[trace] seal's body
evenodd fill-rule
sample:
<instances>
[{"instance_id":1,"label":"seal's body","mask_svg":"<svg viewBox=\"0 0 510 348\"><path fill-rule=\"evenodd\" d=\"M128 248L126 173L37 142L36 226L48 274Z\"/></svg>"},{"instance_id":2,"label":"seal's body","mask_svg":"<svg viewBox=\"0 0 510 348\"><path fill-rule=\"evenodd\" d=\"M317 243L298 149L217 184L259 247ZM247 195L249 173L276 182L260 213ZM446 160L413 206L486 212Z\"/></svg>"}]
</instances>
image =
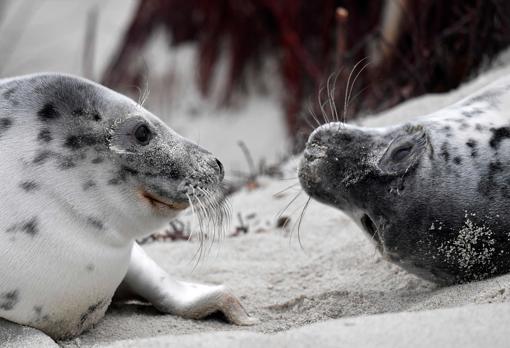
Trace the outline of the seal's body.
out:
<instances>
[{"instance_id":1,"label":"seal's body","mask_svg":"<svg viewBox=\"0 0 510 348\"><path fill-rule=\"evenodd\" d=\"M510 147L510 78L506 77L485 88L479 92L447 108L405 124L384 128L370 128L351 126L341 123L326 124L315 130L309 138L299 170L299 178L304 189L311 197L342 210L352 217L369 236L385 258L422 277L440 283L447 284L482 279L510 271Z\"/></svg>"},{"instance_id":2,"label":"seal's body","mask_svg":"<svg viewBox=\"0 0 510 348\"><path fill-rule=\"evenodd\" d=\"M55 338L66 338L76 336L101 318L122 281L121 291L148 300L164 312L195 318L220 310L235 324L248 324L252 322L235 298L221 286L210 286L184 283L173 280L145 255L134 239L156 230L198 199L202 207L207 203L211 212L224 204L220 184L223 178L223 170L220 162L205 150L181 137L135 102L106 88L83 79L59 74L43 74L0 80L0 267L0 317L13 322L38 328Z\"/></svg>"}]
</instances>

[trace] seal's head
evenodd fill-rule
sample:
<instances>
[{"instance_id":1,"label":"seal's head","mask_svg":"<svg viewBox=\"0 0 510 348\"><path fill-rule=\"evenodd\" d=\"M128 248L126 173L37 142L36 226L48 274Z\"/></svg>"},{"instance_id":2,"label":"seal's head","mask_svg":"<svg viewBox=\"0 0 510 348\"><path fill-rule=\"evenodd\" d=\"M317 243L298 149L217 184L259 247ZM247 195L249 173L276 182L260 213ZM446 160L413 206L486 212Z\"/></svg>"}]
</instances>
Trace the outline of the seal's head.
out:
<instances>
[{"instance_id":1,"label":"seal's head","mask_svg":"<svg viewBox=\"0 0 510 348\"><path fill-rule=\"evenodd\" d=\"M11 118L17 127L26 126L26 140L35 142L24 155L27 172L38 172L38 185L52 190L52 196L71 207L97 227L105 225L131 238L149 233L192 204L205 215L220 219L212 213L222 207L225 201L221 185L224 174L221 162L207 151L179 135L159 119L134 101L107 88L80 78L58 74L43 74L17 79L6 83L5 90L10 93L12 112L18 115L25 110L36 109L36 124L27 116L25 120L21 117ZM32 96L27 102L26 94Z\"/></svg>"},{"instance_id":2,"label":"seal's head","mask_svg":"<svg viewBox=\"0 0 510 348\"><path fill-rule=\"evenodd\" d=\"M502 163L504 155L490 146L496 141L499 151L508 144L494 138L498 128L482 126L470 116L462 113L458 108L444 111L441 118L431 118L386 128L369 128L352 126L341 123L330 123L317 128L309 138L299 170L299 179L304 190L314 199L344 211L365 231L385 258L424 278L441 283L451 283L483 278L510 270L509 252L510 248L507 228L510 224L507 212L510 207L509 195L504 193L510 188L510 171ZM485 123L491 124L489 117Z\"/></svg>"}]
</instances>

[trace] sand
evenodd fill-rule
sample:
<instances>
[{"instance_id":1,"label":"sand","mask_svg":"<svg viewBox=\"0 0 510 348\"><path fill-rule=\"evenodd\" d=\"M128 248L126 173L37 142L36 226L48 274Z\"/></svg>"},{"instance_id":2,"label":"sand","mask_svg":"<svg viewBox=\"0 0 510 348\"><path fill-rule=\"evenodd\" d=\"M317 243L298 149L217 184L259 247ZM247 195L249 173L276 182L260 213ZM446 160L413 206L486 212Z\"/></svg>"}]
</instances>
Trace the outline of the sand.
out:
<instances>
[{"instance_id":1,"label":"sand","mask_svg":"<svg viewBox=\"0 0 510 348\"><path fill-rule=\"evenodd\" d=\"M65 346L97 346L128 339L192 334L208 332L246 330L263 333L273 333L333 319L368 316L372 314L427 310L463 305L506 302L509 295L510 275L480 282L442 288L418 278L383 260L358 228L340 212L316 203L311 204L303 220L301 234L302 250L299 246L295 230L291 241L289 232L273 227L275 214L292 197L290 192L286 197L275 198L273 194L286 186L289 182L267 179L261 180L262 189L237 193L232 200L235 211L245 216L255 215L248 234L228 238L212 248L211 254L193 271L192 257L199 244L195 242L154 243L145 247L146 251L169 272L183 279L228 285L242 300L249 313L259 318L262 323L248 328L231 326L216 318L201 321L187 320L168 315L162 315L149 306L132 305L111 308L105 319L93 329L74 341L61 343Z\"/></svg>"}]
</instances>

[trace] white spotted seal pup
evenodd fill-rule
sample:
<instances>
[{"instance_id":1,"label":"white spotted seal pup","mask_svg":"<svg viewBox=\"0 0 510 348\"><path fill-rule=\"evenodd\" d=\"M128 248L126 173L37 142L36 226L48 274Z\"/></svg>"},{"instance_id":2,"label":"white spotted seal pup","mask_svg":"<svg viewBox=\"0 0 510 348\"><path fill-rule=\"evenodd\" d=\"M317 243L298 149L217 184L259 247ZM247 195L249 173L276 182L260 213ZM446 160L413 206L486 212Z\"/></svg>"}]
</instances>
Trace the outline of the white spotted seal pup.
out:
<instances>
[{"instance_id":1,"label":"white spotted seal pup","mask_svg":"<svg viewBox=\"0 0 510 348\"><path fill-rule=\"evenodd\" d=\"M422 277L443 284L449 284L481 279L510 272L510 75L492 84L473 95L449 107L405 124L383 128L369 128L352 126L341 123L330 123L317 128L309 138L299 170L299 177L302 187L312 198L344 211L364 230L385 258Z\"/></svg>"},{"instance_id":2,"label":"white spotted seal pup","mask_svg":"<svg viewBox=\"0 0 510 348\"><path fill-rule=\"evenodd\" d=\"M224 175L221 163L207 151L178 135L155 116L130 99L104 87L81 78L58 74L40 74L0 80L0 318L39 329L56 339L71 338L81 333L102 318L115 292L122 296L140 297L150 302L161 311L189 318L201 318L215 311L222 311L231 322L239 325L255 323L255 319L249 317L237 299L225 287L193 284L175 280L155 264L134 241L162 226L192 203L199 204L212 215L225 202L220 185Z\"/></svg>"}]
</instances>

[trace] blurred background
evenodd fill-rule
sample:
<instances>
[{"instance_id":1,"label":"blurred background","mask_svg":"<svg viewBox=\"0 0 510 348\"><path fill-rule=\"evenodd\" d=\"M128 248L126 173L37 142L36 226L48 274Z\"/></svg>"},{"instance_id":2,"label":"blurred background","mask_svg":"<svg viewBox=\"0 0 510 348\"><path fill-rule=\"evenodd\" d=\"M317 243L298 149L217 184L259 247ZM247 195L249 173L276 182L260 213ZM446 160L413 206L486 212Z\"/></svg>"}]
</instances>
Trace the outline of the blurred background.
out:
<instances>
[{"instance_id":1,"label":"blurred background","mask_svg":"<svg viewBox=\"0 0 510 348\"><path fill-rule=\"evenodd\" d=\"M293 153L299 152L306 137L317 124L336 116L354 122L357 118L389 108L407 99L427 93L439 93L453 89L485 68L510 42L510 2L505 0L324 0L320 1L290 0L0 0L0 77L47 71L71 73L89 78L139 100L149 91L145 107L160 117L177 131L214 152L233 173L264 172Z\"/></svg>"}]
</instances>

